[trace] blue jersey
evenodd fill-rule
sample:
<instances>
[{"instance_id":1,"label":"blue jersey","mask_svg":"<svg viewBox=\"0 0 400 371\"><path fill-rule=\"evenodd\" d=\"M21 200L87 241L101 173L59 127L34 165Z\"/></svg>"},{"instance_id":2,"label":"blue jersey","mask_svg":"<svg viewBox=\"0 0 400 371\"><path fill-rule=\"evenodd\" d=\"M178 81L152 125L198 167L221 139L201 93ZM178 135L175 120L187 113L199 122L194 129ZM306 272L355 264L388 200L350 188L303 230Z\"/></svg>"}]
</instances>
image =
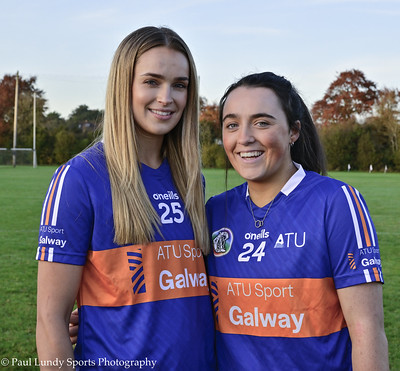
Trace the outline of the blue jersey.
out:
<instances>
[{"instance_id":1,"label":"blue jersey","mask_svg":"<svg viewBox=\"0 0 400 371\"><path fill-rule=\"evenodd\" d=\"M271 204L259 209L249 198L246 183L209 200L206 207L210 230L213 242L213 253L206 259L215 314L217 359L219 370L351 370L351 342L337 294L337 289L374 281L383 282L379 249L375 230L364 200L356 189L339 181L310 172L306 172L300 167ZM256 228L250 208L252 207L255 220L262 220L270 206L263 226Z\"/></svg>"},{"instance_id":2,"label":"blue jersey","mask_svg":"<svg viewBox=\"0 0 400 371\"><path fill-rule=\"evenodd\" d=\"M195 246L192 226L181 199L174 185L168 162L164 161L158 170L142 164L141 175L149 197L161 220L160 234L156 233L155 240L146 246L136 244L120 246L113 242L114 229L110 183L101 142L63 165L55 172L45 200L41 219L37 260L79 265L84 265L77 301L79 308L79 333L75 353L76 362L82 369L91 368L98 370L123 369L136 366L146 369L179 370L215 370L213 317L203 256L201 250Z\"/></svg>"}]
</instances>

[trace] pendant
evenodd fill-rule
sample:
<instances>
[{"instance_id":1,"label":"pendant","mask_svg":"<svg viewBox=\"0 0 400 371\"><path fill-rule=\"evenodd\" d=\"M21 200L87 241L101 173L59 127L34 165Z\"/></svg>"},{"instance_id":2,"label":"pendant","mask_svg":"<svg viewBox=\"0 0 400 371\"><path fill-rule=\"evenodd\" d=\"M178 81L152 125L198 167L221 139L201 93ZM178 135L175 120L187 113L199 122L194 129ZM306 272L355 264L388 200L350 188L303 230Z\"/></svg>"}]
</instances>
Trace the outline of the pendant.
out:
<instances>
[{"instance_id":1,"label":"pendant","mask_svg":"<svg viewBox=\"0 0 400 371\"><path fill-rule=\"evenodd\" d=\"M257 228L261 228L263 225L263 221L261 220L255 220L255 227Z\"/></svg>"}]
</instances>

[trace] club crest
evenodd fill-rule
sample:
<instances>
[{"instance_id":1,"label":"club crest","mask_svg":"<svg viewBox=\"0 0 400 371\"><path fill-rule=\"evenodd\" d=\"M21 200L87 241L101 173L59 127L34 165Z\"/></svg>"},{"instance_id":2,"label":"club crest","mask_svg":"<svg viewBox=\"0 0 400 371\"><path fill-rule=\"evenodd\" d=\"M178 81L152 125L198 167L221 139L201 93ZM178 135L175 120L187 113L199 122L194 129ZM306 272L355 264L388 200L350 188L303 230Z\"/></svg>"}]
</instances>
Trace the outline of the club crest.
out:
<instances>
[{"instance_id":1,"label":"club crest","mask_svg":"<svg viewBox=\"0 0 400 371\"><path fill-rule=\"evenodd\" d=\"M225 255L229 252L232 246L233 239L233 235L232 231L228 228L223 228L214 232L212 236L214 255L217 257Z\"/></svg>"}]
</instances>

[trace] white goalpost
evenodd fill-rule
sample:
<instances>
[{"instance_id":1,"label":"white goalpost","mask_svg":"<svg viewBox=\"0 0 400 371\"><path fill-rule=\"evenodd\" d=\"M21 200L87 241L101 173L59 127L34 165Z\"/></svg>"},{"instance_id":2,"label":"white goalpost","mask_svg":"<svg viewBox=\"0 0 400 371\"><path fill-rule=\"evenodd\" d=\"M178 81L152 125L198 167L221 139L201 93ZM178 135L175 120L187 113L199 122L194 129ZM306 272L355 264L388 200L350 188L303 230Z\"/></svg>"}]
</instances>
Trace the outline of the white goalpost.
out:
<instances>
[{"instance_id":1,"label":"white goalpost","mask_svg":"<svg viewBox=\"0 0 400 371\"><path fill-rule=\"evenodd\" d=\"M16 168L17 162L17 153L23 153L25 152L32 153L32 165L35 169L37 166L36 141L36 91L33 92L33 139L32 148L17 148L17 130L18 108L18 100L19 78L19 73L17 70L16 79L15 97L14 110L14 120L13 143L13 147L10 149L4 148L0 148L0 153L3 154L3 163L7 163L10 153L12 157L12 166ZM22 163L26 162L25 156L22 156Z\"/></svg>"},{"instance_id":2,"label":"white goalpost","mask_svg":"<svg viewBox=\"0 0 400 371\"><path fill-rule=\"evenodd\" d=\"M0 148L0 166L10 166L16 165L14 167L18 165L29 165L33 163L33 152L32 148Z\"/></svg>"}]
</instances>

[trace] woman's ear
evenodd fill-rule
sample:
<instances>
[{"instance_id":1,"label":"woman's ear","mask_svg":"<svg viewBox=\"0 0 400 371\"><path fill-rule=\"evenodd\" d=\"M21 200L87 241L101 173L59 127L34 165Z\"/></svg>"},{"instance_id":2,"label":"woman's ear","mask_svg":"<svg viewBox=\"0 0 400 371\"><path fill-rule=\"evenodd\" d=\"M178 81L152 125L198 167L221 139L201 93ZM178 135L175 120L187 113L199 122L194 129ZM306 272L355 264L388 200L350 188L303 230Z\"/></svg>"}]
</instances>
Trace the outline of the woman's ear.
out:
<instances>
[{"instance_id":1,"label":"woman's ear","mask_svg":"<svg viewBox=\"0 0 400 371\"><path fill-rule=\"evenodd\" d=\"M295 121L295 125L294 127L290 129L290 143L295 143L299 137L300 136L301 126L301 122L298 120Z\"/></svg>"}]
</instances>

